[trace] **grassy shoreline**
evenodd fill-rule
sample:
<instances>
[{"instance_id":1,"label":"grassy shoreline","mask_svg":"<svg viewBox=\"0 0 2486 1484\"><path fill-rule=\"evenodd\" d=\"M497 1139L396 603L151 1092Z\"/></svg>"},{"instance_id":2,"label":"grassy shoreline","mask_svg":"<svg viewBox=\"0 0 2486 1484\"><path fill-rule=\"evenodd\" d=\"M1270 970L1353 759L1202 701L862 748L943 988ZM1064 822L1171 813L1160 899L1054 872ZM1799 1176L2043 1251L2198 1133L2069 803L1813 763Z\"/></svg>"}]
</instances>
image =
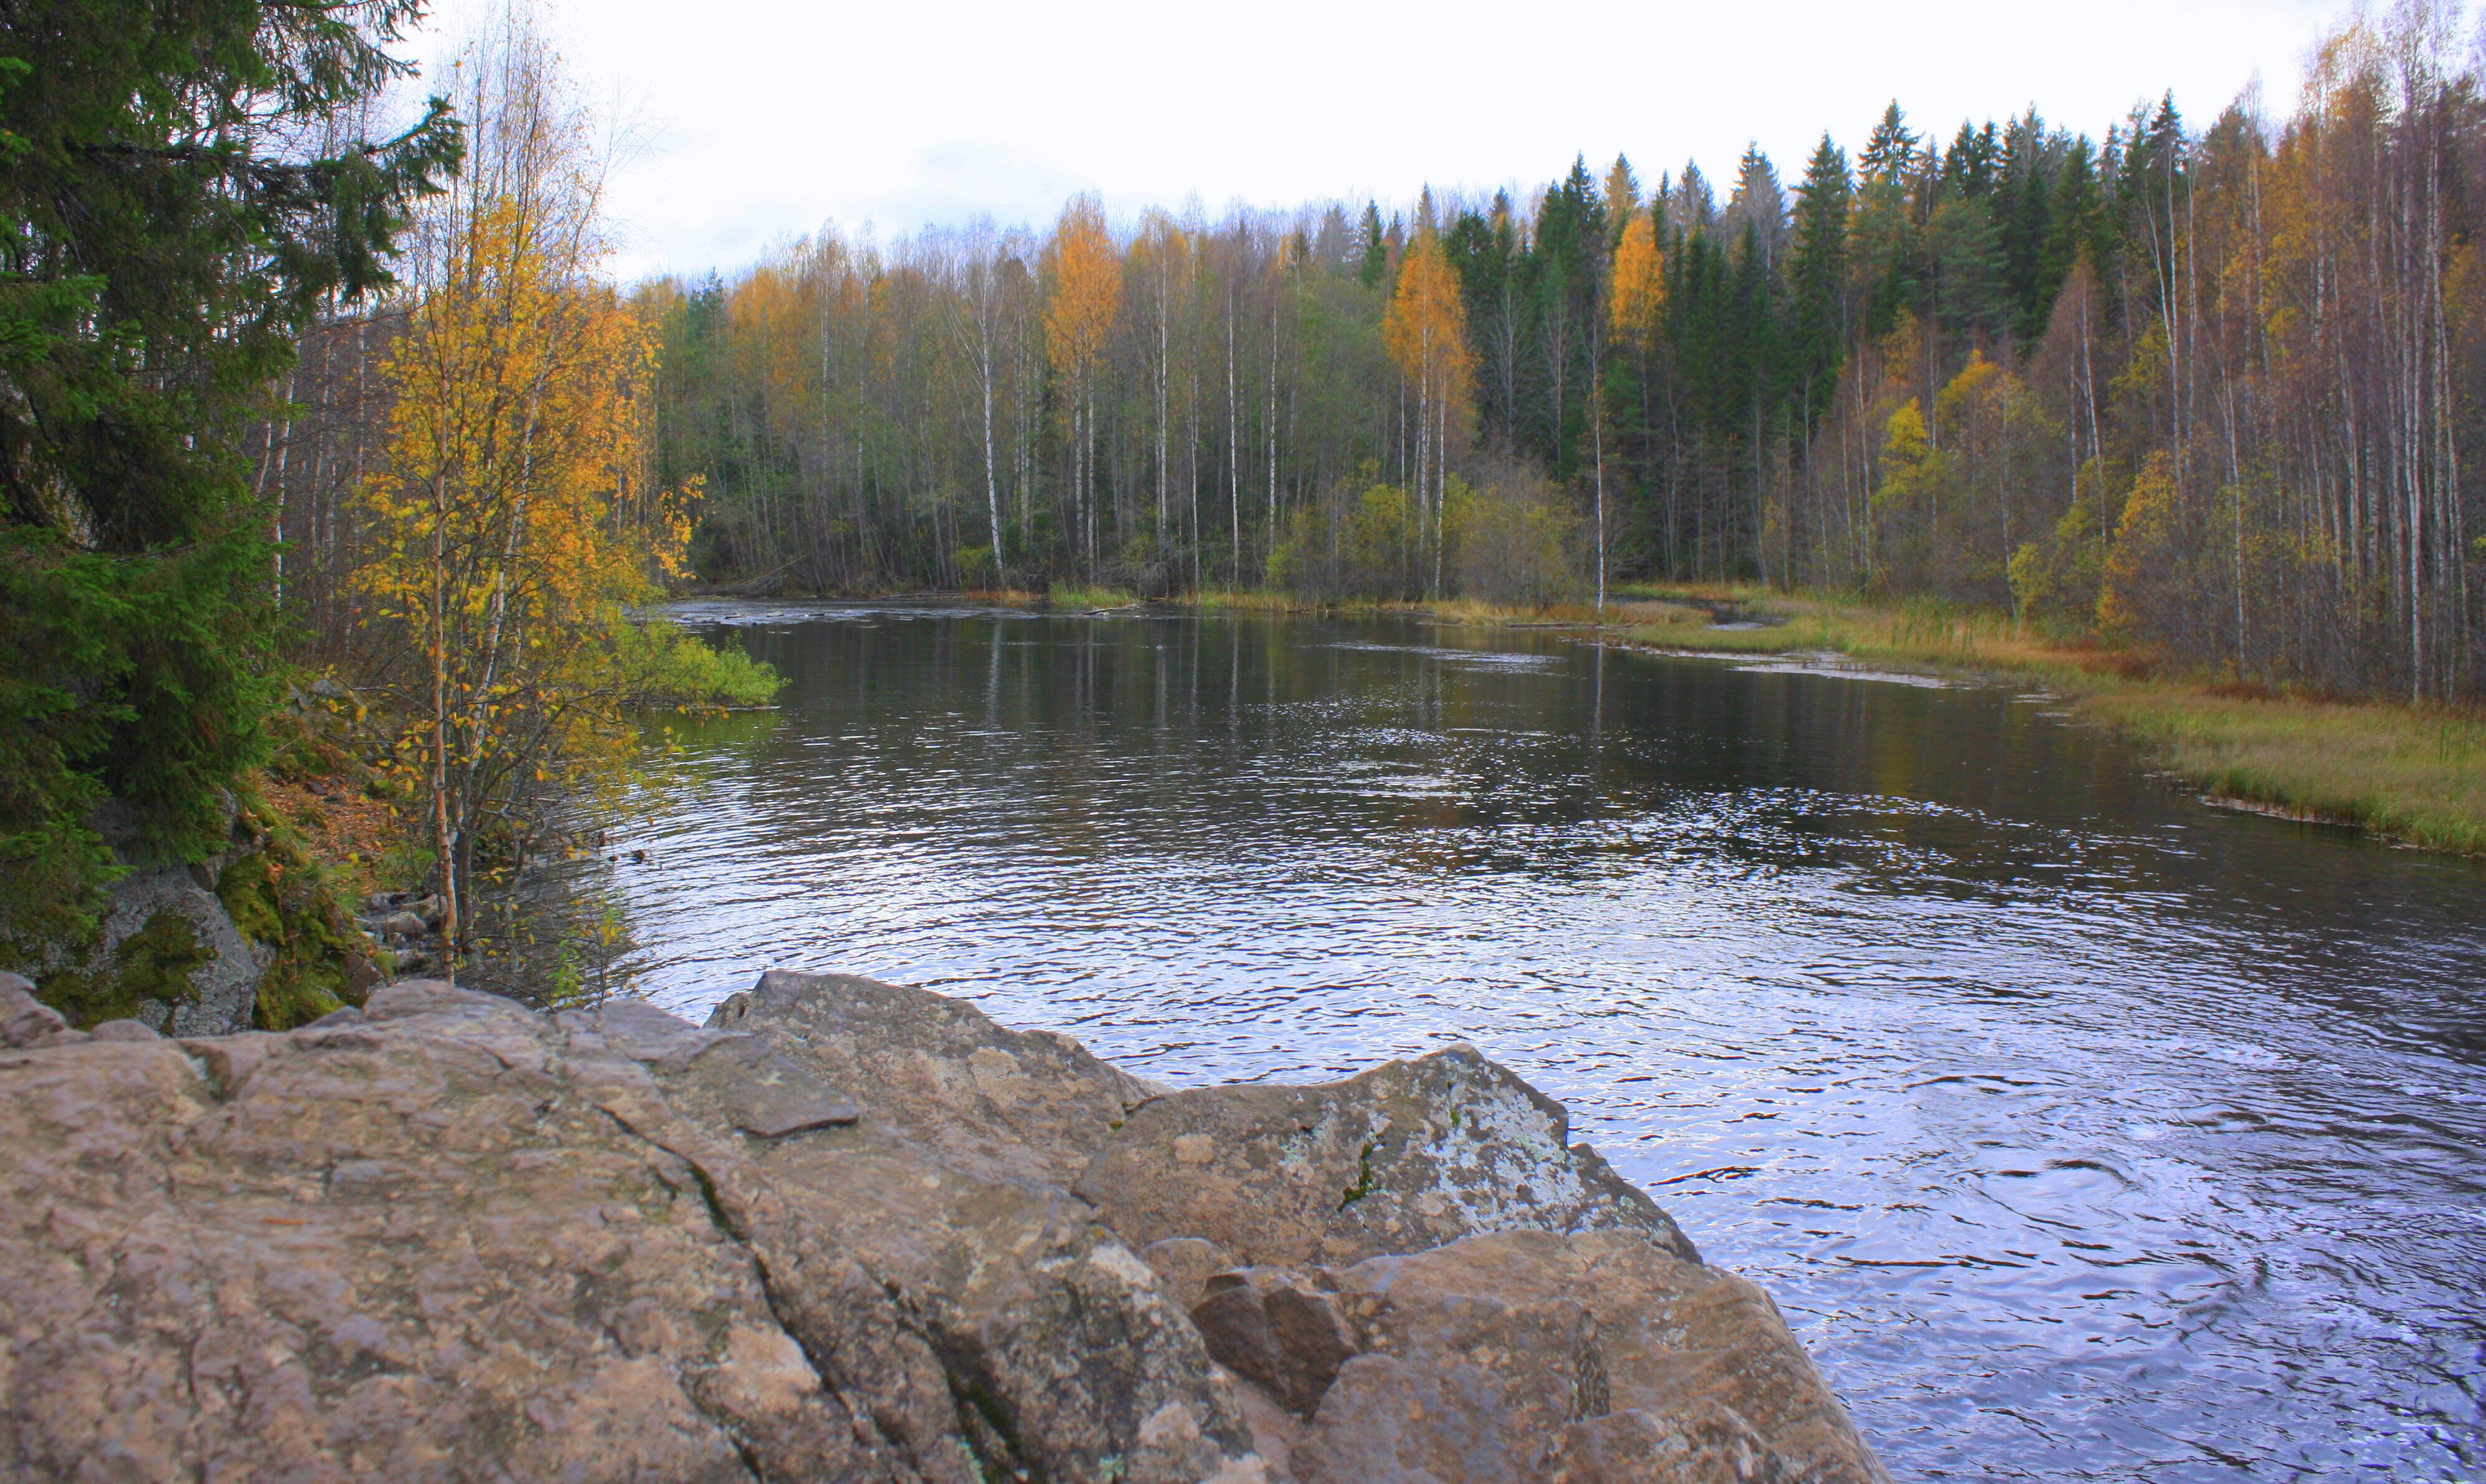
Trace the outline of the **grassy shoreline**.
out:
<instances>
[{"instance_id":1,"label":"grassy shoreline","mask_svg":"<svg viewBox=\"0 0 2486 1484\"><path fill-rule=\"evenodd\" d=\"M1737 588L1634 589L1634 597L1676 609L1669 621L1610 626L1604 642L1674 653L1818 654L1879 667L2029 681L2064 697L2078 714L2137 740L2153 765L2199 789L2211 801L2304 820L2359 826L2402 844L2475 857L2486 856L2486 714L2465 710L2278 694L2153 673L2144 655L2055 643L2004 615L1926 604L1887 605ZM1710 620L1720 611L1730 611L1760 626L1718 627Z\"/></svg>"},{"instance_id":2,"label":"grassy shoreline","mask_svg":"<svg viewBox=\"0 0 2486 1484\"><path fill-rule=\"evenodd\" d=\"M2064 697L2075 713L2136 740L2154 766L2198 789L2212 802L2303 820L2357 826L2399 844L2486 858L2486 712L2264 693L2153 673L2145 655L2055 642L2003 614L1921 602L1879 604L1842 596L1781 593L1748 585L1635 587L1619 589L1602 618L1589 603L1516 608L1471 601L1318 603L1265 590L1210 590L1168 599L1163 606L1191 612L1399 615L1470 625L1578 629L1612 646L1694 655L1810 655L1877 668L2031 683ZM1118 589L1057 587L1048 593L999 591L957 594L967 599L1078 612L1142 606L1139 594Z\"/></svg>"}]
</instances>

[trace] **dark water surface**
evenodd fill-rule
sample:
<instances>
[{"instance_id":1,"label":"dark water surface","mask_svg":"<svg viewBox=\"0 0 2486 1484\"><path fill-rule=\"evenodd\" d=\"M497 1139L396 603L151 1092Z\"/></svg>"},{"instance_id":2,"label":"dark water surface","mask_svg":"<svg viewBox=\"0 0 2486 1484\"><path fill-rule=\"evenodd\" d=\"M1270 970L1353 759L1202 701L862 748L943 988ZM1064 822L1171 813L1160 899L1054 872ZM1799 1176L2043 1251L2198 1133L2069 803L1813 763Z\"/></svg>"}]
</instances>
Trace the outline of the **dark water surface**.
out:
<instances>
[{"instance_id":1,"label":"dark water surface","mask_svg":"<svg viewBox=\"0 0 2486 1484\"><path fill-rule=\"evenodd\" d=\"M1901 1478L2180 1480L2486 1477L2486 871L2319 828L2213 811L2143 774L2128 750L2031 698L1597 651L1555 635L1387 622L707 606L681 615L730 633L791 677L782 709L693 730L694 787L624 843L615 885L630 904L635 988L696 1017L768 966L857 972L973 996L1004 1022L1061 1028L1141 1073L1178 1083L1323 1079L1456 1040L1473 1041L1572 1106L1578 1129L1662 1200L1709 1256L1765 1283Z\"/></svg>"}]
</instances>

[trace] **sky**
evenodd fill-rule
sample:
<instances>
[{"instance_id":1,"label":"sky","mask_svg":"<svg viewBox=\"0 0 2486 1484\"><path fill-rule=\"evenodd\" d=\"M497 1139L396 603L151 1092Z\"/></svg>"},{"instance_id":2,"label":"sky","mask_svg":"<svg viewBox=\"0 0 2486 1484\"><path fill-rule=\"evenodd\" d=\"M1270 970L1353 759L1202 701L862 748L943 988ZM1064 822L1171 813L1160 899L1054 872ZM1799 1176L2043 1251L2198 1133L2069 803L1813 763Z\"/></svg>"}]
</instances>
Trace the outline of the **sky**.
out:
<instances>
[{"instance_id":1,"label":"sky","mask_svg":"<svg viewBox=\"0 0 2486 1484\"><path fill-rule=\"evenodd\" d=\"M611 117L622 141L607 202L621 229L618 274L732 272L785 240L831 222L889 237L989 215L1003 225L1049 223L1070 193L1092 189L1123 220L1145 207L1291 206L1327 198L1411 203L1422 187L1526 193L1584 154L1598 174L1622 151L1647 182L1694 158L1723 192L1747 143L1758 143L1791 181L1825 128L1852 152L1894 96L1917 128L1947 139L1962 119L2005 118L2034 105L2046 119L2094 133L2170 88L2186 116L2202 123L2257 80L2272 114L2292 104L2309 47L2345 14L2337 0L2089 0L2076 7L1969 3L1679 3L1267 0L1208 6L1154 0L968 0L866 5L767 0L535 0L537 12L583 96ZM404 49L435 72L498 0L444 0Z\"/></svg>"}]
</instances>

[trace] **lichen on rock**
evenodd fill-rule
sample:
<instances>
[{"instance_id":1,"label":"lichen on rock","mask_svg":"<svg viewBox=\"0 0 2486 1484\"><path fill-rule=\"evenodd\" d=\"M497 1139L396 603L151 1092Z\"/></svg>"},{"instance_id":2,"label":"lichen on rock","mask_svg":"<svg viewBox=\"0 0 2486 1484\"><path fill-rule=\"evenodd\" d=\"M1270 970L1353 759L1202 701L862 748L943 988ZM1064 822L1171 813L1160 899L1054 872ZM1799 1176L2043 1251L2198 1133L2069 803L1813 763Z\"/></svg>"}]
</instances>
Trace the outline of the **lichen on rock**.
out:
<instances>
[{"instance_id":1,"label":"lichen on rock","mask_svg":"<svg viewBox=\"0 0 2486 1484\"><path fill-rule=\"evenodd\" d=\"M1390 1062L1341 1083L1309 1086L1238 1086L1187 1089L1145 1104L1102 1146L1073 1187L1135 1244L1212 1233L1243 1262L1257 1264L1348 1263L1372 1255L1420 1250L1477 1232L1524 1227L1564 1232L1613 1227L1633 1230L1688 1261L1699 1255L1671 1219L1643 1192L1619 1178L1590 1147L1569 1142L1567 1111L1470 1046L1456 1046L1412 1060Z\"/></svg>"}]
</instances>

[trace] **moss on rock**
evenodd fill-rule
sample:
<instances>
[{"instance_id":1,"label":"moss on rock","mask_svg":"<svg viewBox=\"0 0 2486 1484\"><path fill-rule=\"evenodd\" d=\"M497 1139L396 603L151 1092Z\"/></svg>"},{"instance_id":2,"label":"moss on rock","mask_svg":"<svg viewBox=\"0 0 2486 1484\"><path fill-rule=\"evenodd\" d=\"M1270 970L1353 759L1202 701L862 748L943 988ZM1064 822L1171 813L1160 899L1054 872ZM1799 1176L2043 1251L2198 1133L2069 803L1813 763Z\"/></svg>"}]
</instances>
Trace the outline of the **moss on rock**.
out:
<instances>
[{"instance_id":1,"label":"moss on rock","mask_svg":"<svg viewBox=\"0 0 2486 1484\"><path fill-rule=\"evenodd\" d=\"M80 1029L112 1020L135 1018L146 1002L177 1004L195 996L194 974L216 955L191 920L174 911L157 912L135 933L120 942L105 964L80 963L43 976L41 997Z\"/></svg>"},{"instance_id":2,"label":"moss on rock","mask_svg":"<svg viewBox=\"0 0 2486 1484\"><path fill-rule=\"evenodd\" d=\"M216 893L243 937L275 952L257 988L254 1024L262 1030L282 1031L310 1022L347 1004L361 1004L379 975L322 872L277 831L269 830L260 848L235 857L217 877Z\"/></svg>"}]
</instances>

